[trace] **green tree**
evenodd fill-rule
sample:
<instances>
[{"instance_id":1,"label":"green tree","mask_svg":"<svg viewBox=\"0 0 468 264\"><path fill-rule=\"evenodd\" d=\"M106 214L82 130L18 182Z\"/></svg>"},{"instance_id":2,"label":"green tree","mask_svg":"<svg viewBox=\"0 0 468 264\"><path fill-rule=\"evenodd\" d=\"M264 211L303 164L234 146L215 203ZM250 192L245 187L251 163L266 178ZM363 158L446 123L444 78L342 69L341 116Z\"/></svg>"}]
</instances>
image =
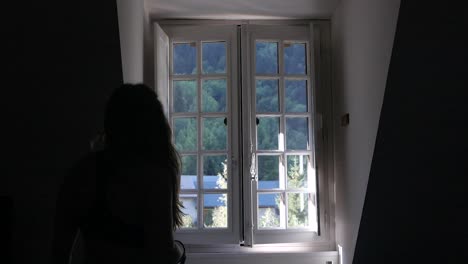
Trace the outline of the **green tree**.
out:
<instances>
[{"instance_id":1,"label":"green tree","mask_svg":"<svg viewBox=\"0 0 468 264\"><path fill-rule=\"evenodd\" d=\"M174 121L175 144L177 149L180 151L195 150L197 149L197 126L195 118L175 118Z\"/></svg>"},{"instance_id":2,"label":"green tree","mask_svg":"<svg viewBox=\"0 0 468 264\"><path fill-rule=\"evenodd\" d=\"M182 223L182 228L194 228L195 226L195 225L192 218L189 214L186 214L182 216L182 220L183 224Z\"/></svg>"},{"instance_id":3,"label":"green tree","mask_svg":"<svg viewBox=\"0 0 468 264\"><path fill-rule=\"evenodd\" d=\"M223 193L218 199L218 201L221 205L214 208L211 213L206 216L207 218L205 222L208 222L207 227L216 227L220 228L227 227L228 214L227 209L227 194ZM223 163L222 161L223 170L217 174L217 189L227 189L227 159Z\"/></svg>"},{"instance_id":4,"label":"green tree","mask_svg":"<svg viewBox=\"0 0 468 264\"><path fill-rule=\"evenodd\" d=\"M197 84L195 80L178 80L173 82L174 100L174 112L197 112Z\"/></svg>"},{"instance_id":5,"label":"green tree","mask_svg":"<svg viewBox=\"0 0 468 264\"><path fill-rule=\"evenodd\" d=\"M275 227L279 226L280 222L278 217L275 213L275 209L273 208L266 208L263 215L260 218L259 223L259 227L262 228Z\"/></svg>"},{"instance_id":6,"label":"green tree","mask_svg":"<svg viewBox=\"0 0 468 264\"><path fill-rule=\"evenodd\" d=\"M298 227L302 226L304 227L308 225L308 203L307 201L308 197L308 193L288 193L288 226L293 227ZM295 155L291 157L290 155L292 163L289 167L287 175L288 179L288 188L299 188L304 186L304 182L306 178L305 175L306 170L301 170L298 160L299 156Z\"/></svg>"}]
</instances>

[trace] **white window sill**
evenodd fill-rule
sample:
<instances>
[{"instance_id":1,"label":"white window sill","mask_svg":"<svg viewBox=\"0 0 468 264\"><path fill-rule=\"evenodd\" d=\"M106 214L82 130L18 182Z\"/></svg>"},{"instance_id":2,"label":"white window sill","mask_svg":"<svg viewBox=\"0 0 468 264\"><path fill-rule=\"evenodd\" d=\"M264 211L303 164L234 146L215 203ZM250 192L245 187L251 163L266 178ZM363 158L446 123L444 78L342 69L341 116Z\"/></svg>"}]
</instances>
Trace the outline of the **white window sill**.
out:
<instances>
[{"instance_id":1,"label":"white window sill","mask_svg":"<svg viewBox=\"0 0 468 264\"><path fill-rule=\"evenodd\" d=\"M338 264L338 253L334 251L328 251L326 252L313 252L307 253L287 252L268 253L264 252L236 253L188 253L187 256L186 264L220 264L218 263L229 264L251 263L260 264L334 264Z\"/></svg>"},{"instance_id":2,"label":"white window sill","mask_svg":"<svg viewBox=\"0 0 468 264\"><path fill-rule=\"evenodd\" d=\"M338 251L318 251L306 246L294 245L277 245L256 245L252 248L235 245L186 245L187 253L187 259L186 264L217 264L221 263L226 264L253 263L258 264L318 264L338 264Z\"/></svg>"}]
</instances>

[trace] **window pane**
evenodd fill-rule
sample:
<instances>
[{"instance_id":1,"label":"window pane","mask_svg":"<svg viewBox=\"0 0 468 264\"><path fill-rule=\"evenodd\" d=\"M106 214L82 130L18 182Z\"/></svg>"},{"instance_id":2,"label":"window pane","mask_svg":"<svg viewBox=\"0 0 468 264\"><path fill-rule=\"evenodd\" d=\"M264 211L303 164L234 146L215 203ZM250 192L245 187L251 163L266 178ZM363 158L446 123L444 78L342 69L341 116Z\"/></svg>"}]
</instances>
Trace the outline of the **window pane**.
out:
<instances>
[{"instance_id":1,"label":"window pane","mask_svg":"<svg viewBox=\"0 0 468 264\"><path fill-rule=\"evenodd\" d=\"M187 81L173 81L173 87L174 91L173 100L173 104L174 112L197 112L197 85L195 80L191 80Z\"/></svg>"},{"instance_id":2,"label":"window pane","mask_svg":"<svg viewBox=\"0 0 468 264\"><path fill-rule=\"evenodd\" d=\"M307 180L308 172L308 167L310 166L310 162L309 155L287 155L287 184L288 188L307 188L308 184Z\"/></svg>"},{"instance_id":3,"label":"window pane","mask_svg":"<svg viewBox=\"0 0 468 264\"><path fill-rule=\"evenodd\" d=\"M196 118L174 118L174 126L175 144L178 151L197 151L197 125Z\"/></svg>"},{"instance_id":4,"label":"window pane","mask_svg":"<svg viewBox=\"0 0 468 264\"><path fill-rule=\"evenodd\" d=\"M204 80L202 84L202 112L226 112L226 79L214 79L212 80Z\"/></svg>"},{"instance_id":5,"label":"window pane","mask_svg":"<svg viewBox=\"0 0 468 264\"><path fill-rule=\"evenodd\" d=\"M203 157L203 189L226 189L227 187L228 174L227 173L227 155L207 155Z\"/></svg>"},{"instance_id":6,"label":"window pane","mask_svg":"<svg viewBox=\"0 0 468 264\"><path fill-rule=\"evenodd\" d=\"M204 208L203 212L204 222L204 226L208 228L226 228L228 223L227 204L227 200L228 198L226 193L222 194L204 194Z\"/></svg>"},{"instance_id":7,"label":"window pane","mask_svg":"<svg viewBox=\"0 0 468 264\"><path fill-rule=\"evenodd\" d=\"M266 80L256 79L256 112L278 112L279 108L278 99L278 80Z\"/></svg>"},{"instance_id":8,"label":"window pane","mask_svg":"<svg viewBox=\"0 0 468 264\"><path fill-rule=\"evenodd\" d=\"M259 229L273 228L277 228L281 226L280 215L281 194L278 193L274 194L258 194L258 201L257 216Z\"/></svg>"},{"instance_id":9,"label":"window pane","mask_svg":"<svg viewBox=\"0 0 468 264\"><path fill-rule=\"evenodd\" d=\"M198 188L197 177L197 156L195 155L183 155L181 158L182 167L181 178L181 189L196 189Z\"/></svg>"},{"instance_id":10,"label":"window pane","mask_svg":"<svg viewBox=\"0 0 468 264\"><path fill-rule=\"evenodd\" d=\"M270 189L279 188L279 170L280 172L279 163L279 156L263 155L258 155L258 189Z\"/></svg>"},{"instance_id":11,"label":"window pane","mask_svg":"<svg viewBox=\"0 0 468 264\"><path fill-rule=\"evenodd\" d=\"M195 228L197 227L198 219L198 199L196 194L181 194L180 196L180 200L183 206L182 211L185 215L183 217L183 223L182 227L185 228Z\"/></svg>"},{"instance_id":12,"label":"window pane","mask_svg":"<svg viewBox=\"0 0 468 264\"><path fill-rule=\"evenodd\" d=\"M256 41L256 74L278 74L278 42L262 42Z\"/></svg>"},{"instance_id":13,"label":"window pane","mask_svg":"<svg viewBox=\"0 0 468 264\"><path fill-rule=\"evenodd\" d=\"M288 193L288 227L305 227L309 226L309 212L308 207L309 201L309 197L308 193Z\"/></svg>"},{"instance_id":14,"label":"window pane","mask_svg":"<svg viewBox=\"0 0 468 264\"><path fill-rule=\"evenodd\" d=\"M213 118L203 118L203 150L226 150L227 140L227 133L226 126L224 123L224 117L217 117Z\"/></svg>"},{"instance_id":15,"label":"window pane","mask_svg":"<svg viewBox=\"0 0 468 264\"><path fill-rule=\"evenodd\" d=\"M303 150L308 149L309 145L308 138L308 122L307 118L286 118L286 148L289 150Z\"/></svg>"},{"instance_id":16,"label":"window pane","mask_svg":"<svg viewBox=\"0 0 468 264\"><path fill-rule=\"evenodd\" d=\"M179 44L174 44L173 49L173 73L178 75L189 74L197 74L196 59L196 47L195 43L177 43Z\"/></svg>"},{"instance_id":17,"label":"window pane","mask_svg":"<svg viewBox=\"0 0 468 264\"><path fill-rule=\"evenodd\" d=\"M280 126L279 128L280 121L280 117L258 117L257 134L257 149L262 150L277 150L279 145L279 136Z\"/></svg>"},{"instance_id":18,"label":"window pane","mask_svg":"<svg viewBox=\"0 0 468 264\"><path fill-rule=\"evenodd\" d=\"M203 73L226 73L226 42L207 42L202 44L203 70Z\"/></svg>"},{"instance_id":19,"label":"window pane","mask_svg":"<svg viewBox=\"0 0 468 264\"><path fill-rule=\"evenodd\" d=\"M285 100L285 104L286 112L307 112L307 80L285 80L285 93L286 97Z\"/></svg>"},{"instance_id":20,"label":"window pane","mask_svg":"<svg viewBox=\"0 0 468 264\"><path fill-rule=\"evenodd\" d=\"M284 51L284 60L285 74L306 74L306 44L294 43L296 44L285 44Z\"/></svg>"}]
</instances>

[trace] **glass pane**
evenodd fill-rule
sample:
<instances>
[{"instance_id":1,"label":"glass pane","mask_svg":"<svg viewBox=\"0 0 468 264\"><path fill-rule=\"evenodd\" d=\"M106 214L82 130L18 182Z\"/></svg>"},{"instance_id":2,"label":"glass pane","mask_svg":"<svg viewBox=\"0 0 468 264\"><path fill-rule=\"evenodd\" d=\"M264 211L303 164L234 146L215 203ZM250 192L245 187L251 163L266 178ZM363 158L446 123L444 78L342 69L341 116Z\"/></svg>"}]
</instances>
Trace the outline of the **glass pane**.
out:
<instances>
[{"instance_id":1,"label":"glass pane","mask_svg":"<svg viewBox=\"0 0 468 264\"><path fill-rule=\"evenodd\" d=\"M309 155L287 155L287 184L288 188L307 188L308 184L307 180L308 172L308 168L310 165L310 160Z\"/></svg>"},{"instance_id":2,"label":"glass pane","mask_svg":"<svg viewBox=\"0 0 468 264\"><path fill-rule=\"evenodd\" d=\"M197 84L195 80L191 80L187 81L173 81L173 94L174 92L173 99L173 104L174 112L197 112Z\"/></svg>"},{"instance_id":3,"label":"glass pane","mask_svg":"<svg viewBox=\"0 0 468 264\"><path fill-rule=\"evenodd\" d=\"M173 73L178 75L189 74L197 74L196 57L196 47L195 43L177 43L179 44L174 44L173 49Z\"/></svg>"},{"instance_id":4,"label":"glass pane","mask_svg":"<svg viewBox=\"0 0 468 264\"><path fill-rule=\"evenodd\" d=\"M309 197L308 193L287 193L288 205L288 227L305 227L309 226L309 212L308 207L309 201Z\"/></svg>"},{"instance_id":5,"label":"glass pane","mask_svg":"<svg viewBox=\"0 0 468 264\"><path fill-rule=\"evenodd\" d=\"M258 155L258 189L270 189L279 188L279 170L280 172L279 163L279 156L263 155Z\"/></svg>"},{"instance_id":6,"label":"glass pane","mask_svg":"<svg viewBox=\"0 0 468 264\"><path fill-rule=\"evenodd\" d=\"M224 123L224 117L217 117L213 118L203 118L203 150L226 150L227 140L227 133L226 126Z\"/></svg>"},{"instance_id":7,"label":"glass pane","mask_svg":"<svg viewBox=\"0 0 468 264\"><path fill-rule=\"evenodd\" d=\"M277 193L275 194L258 194L258 201L257 216L259 229L276 228L280 227L280 214L281 194Z\"/></svg>"},{"instance_id":8,"label":"glass pane","mask_svg":"<svg viewBox=\"0 0 468 264\"><path fill-rule=\"evenodd\" d=\"M202 44L203 73L226 73L226 42L207 42Z\"/></svg>"},{"instance_id":9,"label":"glass pane","mask_svg":"<svg viewBox=\"0 0 468 264\"><path fill-rule=\"evenodd\" d=\"M278 74L278 42L264 42L256 41L256 74Z\"/></svg>"},{"instance_id":10,"label":"glass pane","mask_svg":"<svg viewBox=\"0 0 468 264\"><path fill-rule=\"evenodd\" d=\"M181 170L181 189L196 189L198 188L197 177L197 156L195 155L183 155L181 158L182 167Z\"/></svg>"},{"instance_id":11,"label":"glass pane","mask_svg":"<svg viewBox=\"0 0 468 264\"><path fill-rule=\"evenodd\" d=\"M308 122L307 118L286 118L286 149L291 150L304 150L309 148L308 135Z\"/></svg>"},{"instance_id":12,"label":"glass pane","mask_svg":"<svg viewBox=\"0 0 468 264\"><path fill-rule=\"evenodd\" d=\"M279 145L280 119L279 117L258 117L257 134L257 149L262 150L278 150Z\"/></svg>"},{"instance_id":13,"label":"glass pane","mask_svg":"<svg viewBox=\"0 0 468 264\"><path fill-rule=\"evenodd\" d=\"M203 157L203 189L226 189L227 187L228 174L227 171L227 155L207 155Z\"/></svg>"},{"instance_id":14,"label":"glass pane","mask_svg":"<svg viewBox=\"0 0 468 264\"><path fill-rule=\"evenodd\" d=\"M285 74L306 74L306 43L296 43L294 44L285 44L284 51L284 60Z\"/></svg>"},{"instance_id":15,"label":"glass pane","mask_svg":"<svg viewBox=\"0 0 468 264\"><path fill-rule=\"evenodd\" d=\"M196 194L181 194L180 196L180 200L183 205L182 211L185 215L183 217L183 223L182 227L185 228L195 228L197 227L198 219L198 199Z\"/></svg>"},{"instance_id":16,"label":"glass pane","mask_svg":"<svg viewBox=\"0 0 468 264\"><path fill-rule=\"evenodd\" d=\"M197 123L196 118L174 118L174 126L175 144L178 151L197 151Z\"/></svg>"},{"instance_id":17,"label":"glass pane","mask_svg":"<svg viewBox=\"0 0 468 264\"><path fill-rule=\"evenodd\" d=\"M278 112L279 108L278 99L278 80L266 80L256 79L256 112Z\"/></svg>"},{"instance_id":18,"label":"glass pane","mask_svg":"<svg viewBox=\"0 0 468 264\"><path fill-rule=\"evenodd\" d=\"M286 97L285 100L285 104L286 112L307 112L307 80L285 80L285 93Z\"/></svg>"},{"instance_id":19,"label":"glass pane","mask_svg":"<svg viewBox=\"0 0 468 264\"><path fill-rule=\"evenodd\" d=\"M214 79L212 80L204 80L202 84L202 112L226 112L226 79Z\"/></svg>"},{"instance_id":20,"label":"glass pane","mask_svg":"<svg viewBox=\"0 0 468 264\"><path fill-rule=\"evenodd\" d=\"M210 228L226 228L228 223L227 203L228 198L226 193L222 194L205 194L204 197L204 211L203 209L204 226Z\"/></svg>"}]
</instances>

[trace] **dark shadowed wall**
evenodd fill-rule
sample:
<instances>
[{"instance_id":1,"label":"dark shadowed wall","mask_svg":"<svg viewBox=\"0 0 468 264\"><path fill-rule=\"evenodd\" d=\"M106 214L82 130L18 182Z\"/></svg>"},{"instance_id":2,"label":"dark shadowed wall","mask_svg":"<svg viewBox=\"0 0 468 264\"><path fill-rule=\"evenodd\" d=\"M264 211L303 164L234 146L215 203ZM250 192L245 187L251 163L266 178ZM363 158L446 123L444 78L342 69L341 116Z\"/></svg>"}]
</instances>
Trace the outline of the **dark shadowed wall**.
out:
<instances>
[{"instance_id":1,"label":"dark shadowed wall","mask_svg":"<svg viewBox=\"0 0 468 264\"><path fill-rule=\"evenodd\" d=\"M467 263L468 232L467 227L467 150L468 124L467 109L468 67L467 12L459 2L440 2L402 1L400 10L372 164L353 263Z\"/></svg>"},{"instance_id":2,"label":"dark shadowed wall","mask_svg":"<svg viewBox=\"0 0 468 264\"><path fill-rule=\"evenodd\" d=\"M22 1L2 7L2 48L3 80L1 100L2 131L1 136L3 156L1 166L1 195L7 195L13 199L12 228L11 255L14 263L49 263L56 192L67 168L88 150L90 140L102 129L103 113L106 100L112 90L122 83L122 73L116 1Z\"/></svg>"}]
</instances>

